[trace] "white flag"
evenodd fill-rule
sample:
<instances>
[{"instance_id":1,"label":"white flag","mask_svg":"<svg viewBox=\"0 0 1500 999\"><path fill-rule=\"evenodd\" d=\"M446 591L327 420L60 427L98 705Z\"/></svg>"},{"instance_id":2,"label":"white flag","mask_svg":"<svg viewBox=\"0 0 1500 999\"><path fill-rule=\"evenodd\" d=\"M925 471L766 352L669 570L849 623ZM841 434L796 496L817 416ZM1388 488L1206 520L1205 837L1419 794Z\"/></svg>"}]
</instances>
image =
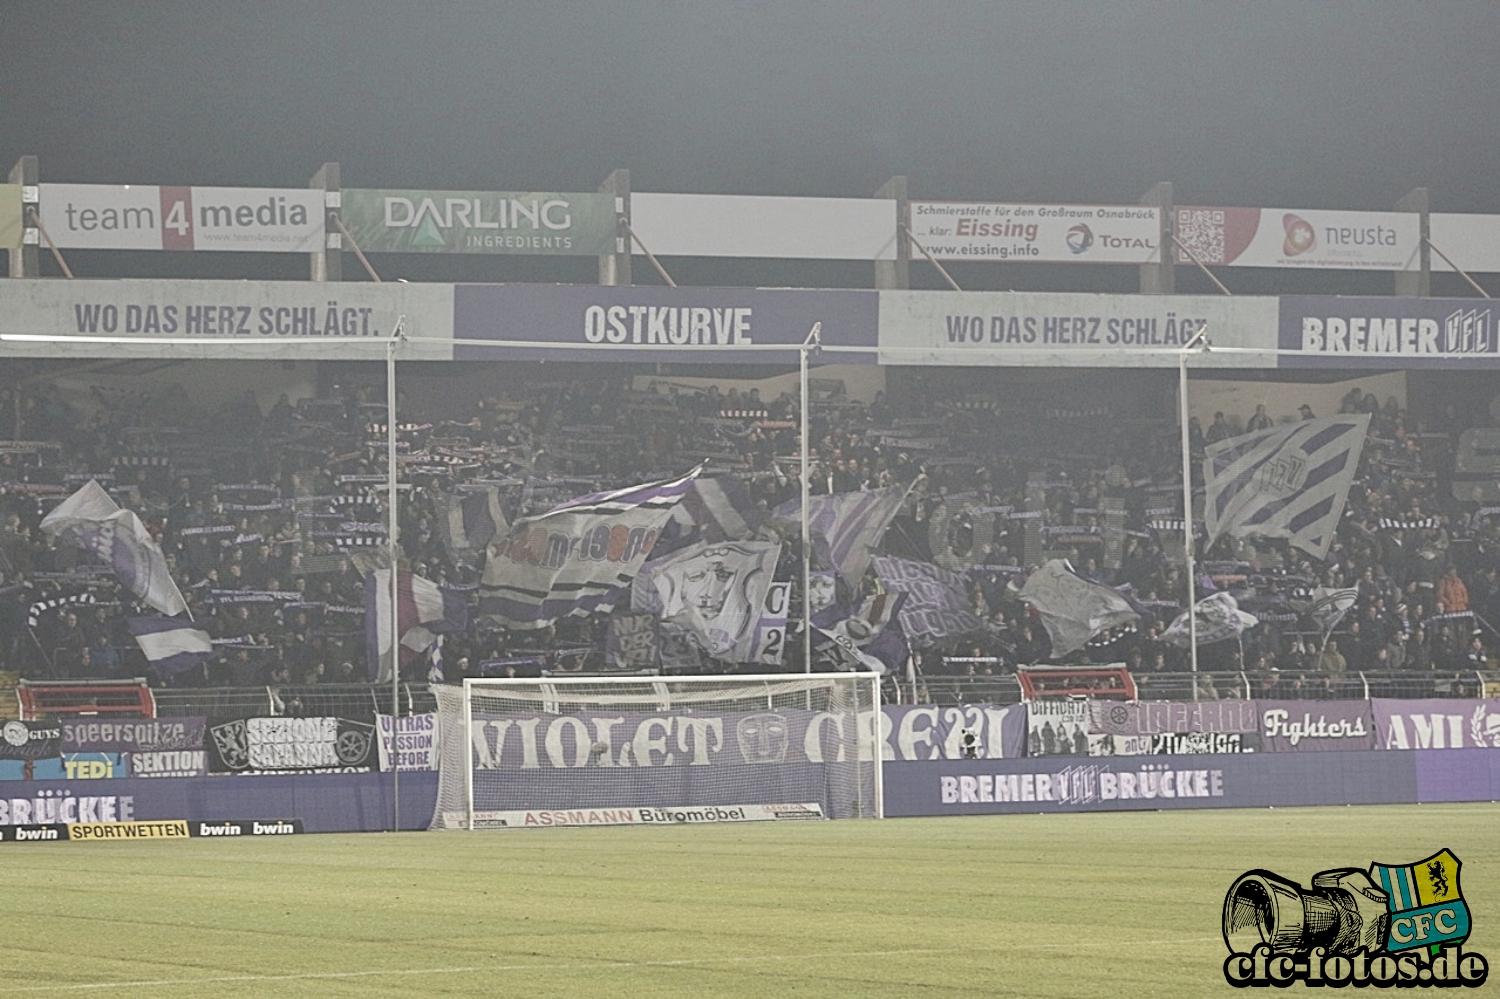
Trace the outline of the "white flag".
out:
<instances>
[{"instance_id":1,"label":"white flag","mask_svg":"<svg viewBox=\"0 0 1500 999\"><path fill-rule=\"evenodd\" d=\"M1219 591L1195 602L1197 643L1201 646L1233 638L1260 622L1254 615L1239 609L1236 600L1228 592ZM1183 611L1162 634L1162 640L1185 649L1191 642L1191 635L1188 611Z\"/></svg>"},{"instance_id":2,"label":"white flag","mask_svg":"<svg viewBox=\"0 0 1500 999\"><path fill-rule=\"evenodd\" d=\"M1109 587L1089 581L1077 575L1066 560L1053 559L1030 575L1019 594L1020 599L1038 612L1051 639L1053 655L1060 657L1084 647L1088 640L1104 630L1136 621L1139 616L1119 593Z\"/></svg>"},{"instance_id":3,"label":"white flag","mask_svg":"<svg viewBox=\"0 0 1500 999\"><path fill-rule=\"evenodd\" d=\"M781 550L779 543L750 541L695 544L662 560L646 564L632 584L632 609L656 614L663 620L687 629L707 655L730 662L750 662L755 660L760 620Z\"/></svg>"},{"instance_id":4,"label":"white flag","mask_svg":"<svg viewBox=\"0 0 1500 999\"><path fill-rule=\"evenodd\" d=\"M185 600L169 573L163 552L138 516L131 511L120 508L95 480L91 480L42 519L40 527L48 535L91 552L112 568L119 580L139 598L165 615L174 616L186 610Z\"/></svg>"},{"instance_id":5,"label":"white flag","mask_svg":"<svg viewBox=\"0 0 1500 999\"><path fill-rule=\"evenodd\" d=\"M1207 489L1205 509L1210 545L1224 532L1236 537L1259 536L1283 538L1320 559L1327 555L1354 476L1370 419L1369 414L1349 414L1305 421L1280 428L1238 436L1208 446L1204 469Z\"/></svg>"}]
</instances>

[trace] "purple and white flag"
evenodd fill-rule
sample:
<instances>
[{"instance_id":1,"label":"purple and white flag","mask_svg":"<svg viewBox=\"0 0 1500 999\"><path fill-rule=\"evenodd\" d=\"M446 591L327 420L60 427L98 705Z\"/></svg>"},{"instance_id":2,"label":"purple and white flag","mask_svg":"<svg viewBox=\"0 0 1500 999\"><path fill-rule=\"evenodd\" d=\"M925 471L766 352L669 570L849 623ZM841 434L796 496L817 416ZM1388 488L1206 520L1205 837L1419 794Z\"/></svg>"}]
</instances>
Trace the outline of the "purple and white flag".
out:
<instances>
[{"instance_id":1,"label":"purple and white flag","mask_svg":"<svg viewBox=\"0 0 1500 999\"><path fill-rule=\"evenodd\" d=\"M1197 601L1194 606L1197 643L1202 646L1234 638L1260 622L1255 615L1240 610L1236 601L1227 591L1219 591ZM1161 635L1162 640L1184 649L1192 642L1188 611L1183 611Z\"/></svg>"},{"instance_id":2,"label":"purple and white flag","mask_svg":"<svg viewBox=\"0 0 1500 999\"><path fill-rule=\"evenodd\" d=\"M95 480L91 480L43 518L40 529L55 539L87 550L111 567L123 585L153 608L168 616L174 616L187 610L185 600L169 573L163 552L137 515L120 507Z\"/></svg>"},{"instance_id":3,"label":"purple and white flag","mask_svg":"<svg viewBox=\"0 0 1500 999\"><path fill-rule=\"evenodd\" d=\"M146 658L160 676L171 676L200 665L212 654L213 648L209 634L194 627L190 621L169 618L133 618L128 621L128 627Z\"/></svg>"},{"instance_id":4,"label":"purple and white flag","mask_svg":"<svg viewBox=\"0 0 1500 999\"><path fill-rule=\"evenodd\" d=\"M866 598L858 608L830 608L814 616L815 640L821 636L820 650L834 651L838 659L853 666L882 674L901 665L909 653L899 629L899 610L908 597L904 592L892 591Z\"/></svg>"},{"instance_id":5,"label":"purple and white flag","mask_svg":"<svg viewBox=\"0 0 1500 999\"><path fill-rule=\"evenodd\" d=\"M756 657L758 628L781 549L779 542L740 541L696 544L665 559L645 564L632 585L632 609L651 613L690 632L704 652L713 657L732 662L753 662Z\"/></svg>"},{"instance_id":6,"label":"purple and white flag","mask_svg":"<svg viewBox=\"0 0 1500 999\"><path fill-rule=\"evenodd\" d=\"M1039 614L1052 642L1052 651L1055 656L1064 656L1085 646L1089 639L1108 629L1137 621L1139 616L1122 595L1109 587L1079 577L1066 560L1053 559L1031 574L1019 594L1020 599Z\"/></svg>"},{"instance_id":7,"label":"purple and white flag","mask_svg":"<svg viewBox=\"0 0 1500 999\"><path fill-rule=\"evenodd\" d=\"M684 533L696 529L701 540L710 542L748 539L753 535L758 522L758 515L743 482L734 476L714 476L695 479L671 518L683 526Z\"/></svg>"},{"instance_id":8,"label":"purple and white flag","mask_svg":"<svg viewBox=\"0 0 1500 999\"><path fill-rule=\"evenodd\" d=\"M400 571L396 577L395 622L401 648L401 663L408 666L436 645L441 634L462 631L467 625L467 608L461 595L406 571ZM366 616L366 639L368 674L371 681L378 682L391 679L392 598L391 569L380 569L365 576Z\"/></svg>"},{"instance_id":9,"label":"purple and white flag","mask_svg":"<svg viewBox=\"0 0 1500 999\"><path fill-rule=\"evenodd\" d=\"M964 577L935 565L889 556L876 556L873 561L879 581L887 590L906 594L897 615L902 632L916 646L927 646L946 638L955 637L981 629L983 624L973 612Z\"/></svg>"},{"instance_id":10,"label":"purple and white flag","mask_svg":"<svg viewBox=\"0 0 1500 999\"><path fill-rule=\"evenodd\" d=\"M540 629L563 617L611 611L647 560L658 537L679 502L701 470L701 466L685 476L577 498L540 515L519 520L501 542L491 544L480 588L479 611L514 629Z\"/></svg>"},{"instance_id":11,"label":"purple and white flag","mask_svg":"<svg viewBox=\"0 0 1500 999\"><path fill-rule=\"evenodd\" d=\"M496 536L504 534L508 525L500 504L499 490L493 486L477 490L454 493L444 497L444 505L437 527L450 555L456 561L474 560Z\"/></svg>"},{"instance_id":12,"label":"purple and white flag","mask_svg":"<svg viewBox=\"0 0 1500 999\"><path fill-rule=\"evenodd\" d=\"M845 580L856 585L867 569L874 550L888 526L900 510L911 486L894 486L865 492L852 492L812 497L809 503L808 526L816 554L823 563L836 569ZM800 531L800 500L793 500L778 507L772 516L783 530Z\"/></svg>"}]
</instances>

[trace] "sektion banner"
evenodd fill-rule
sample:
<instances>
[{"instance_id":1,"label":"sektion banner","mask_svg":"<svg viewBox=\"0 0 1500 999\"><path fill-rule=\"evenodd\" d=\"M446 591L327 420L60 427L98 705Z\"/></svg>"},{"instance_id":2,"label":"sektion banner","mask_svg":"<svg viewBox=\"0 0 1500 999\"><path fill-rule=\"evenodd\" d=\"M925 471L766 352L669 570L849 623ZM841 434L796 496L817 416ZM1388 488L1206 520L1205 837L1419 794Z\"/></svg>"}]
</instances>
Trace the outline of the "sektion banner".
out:
<instances>
[{"instance_id":1,"label":"sektion banner","mask_svg":"<svg viewBox=\"0 0 1500 999\"><path fill-rule=\"evenodd\" d=\"M623 207L612 194L595 193L507 192L348 189L342 192L341 220L357 244L365 252L396 252L541 255L596 255L617 253L625 249L618 225Z\"/></svg>"},{"instance_id":2,"label":"sektion banner","mask_svg":"<svg viewBox=\"0 0 1500 999\"><path fill-rule=\"evenodd\" d=\"M41 222L59 248L70 249L203 250L271 252L318 252L325 244L325 192L317 189L290 189L42 184L39 189Z\"/></svg>"},{"instance_id":3,"label":"sektion banner","mask_svg":"<svg viewBox=\"0 0 1500 999\"><path fill-rule=\"evenodd\" d=\"M1159 260L1160 210L1157 206L1106 206L961 202L911 202L908 229L917 243L910 251L915 260L923 248L936 259L1081 263L1147 263Z\"/></svg>"},{"instance_id":4,"label":"sektion banner","mask_svg":"<svg viewBox=\"0 0 1500 999\"><path fill-rule=\"evenodd\" d=\"M1221 266L1292 267L1404 270L1416 259L1420 248L1420 215L1409 212L1373 212L1182 206L1175 209L1175 236L1182 245L1177 251L1177 264Z\"/></svg>"}]
</instances>

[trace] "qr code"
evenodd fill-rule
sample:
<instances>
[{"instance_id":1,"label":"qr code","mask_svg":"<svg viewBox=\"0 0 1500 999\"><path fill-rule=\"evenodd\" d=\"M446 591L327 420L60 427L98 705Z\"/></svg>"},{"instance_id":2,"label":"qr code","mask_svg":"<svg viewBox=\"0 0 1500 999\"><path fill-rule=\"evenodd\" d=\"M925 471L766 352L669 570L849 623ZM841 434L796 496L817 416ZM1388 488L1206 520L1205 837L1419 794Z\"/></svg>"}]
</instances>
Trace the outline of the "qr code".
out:
<instances>
[{"instance_id":1,"label":"qr code","mask_svg":"<svg viewBox=\"0 0 1500 999\"><path fill-rule=\"evenodd\" d=\"M1225 212L1221 209L1193 209L1183 208L1176 211L1176 237L1182 248L1179 252L1179 258L1190 254L1203 264L1223 264L1225 251ZM1192 262L1190 257L1179 262Z\"/></svg>"}]
</instances>

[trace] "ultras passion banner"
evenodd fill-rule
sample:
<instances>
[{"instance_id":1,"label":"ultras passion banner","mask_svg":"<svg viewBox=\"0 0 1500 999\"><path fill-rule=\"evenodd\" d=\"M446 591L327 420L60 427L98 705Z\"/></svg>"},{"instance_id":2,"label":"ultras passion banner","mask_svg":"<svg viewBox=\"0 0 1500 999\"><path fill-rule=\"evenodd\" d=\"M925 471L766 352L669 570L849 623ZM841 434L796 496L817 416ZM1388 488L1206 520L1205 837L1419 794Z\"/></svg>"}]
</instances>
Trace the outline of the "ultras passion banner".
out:
<instances>
[{"instance_id":1,"label":"ultras passion banner","mask_svg":"<svg viewBox=\"0 0 1500 999\"><path fill-rule=\"evenodd\" d=\"M873 291L778 290L745 288L688 288L561 285L459 285L455 287L454 332L457 339L524 341L570 347L560 351L455 344L454 360L539 359L586 361L611 360L770 364L798 364L798 352L752 349L772 345L800 346L819 323L823 345L875 348L878 294ZM873 349L866 353L824 353L823 363L876 363Z\"/></svg>"}]
</instances>

